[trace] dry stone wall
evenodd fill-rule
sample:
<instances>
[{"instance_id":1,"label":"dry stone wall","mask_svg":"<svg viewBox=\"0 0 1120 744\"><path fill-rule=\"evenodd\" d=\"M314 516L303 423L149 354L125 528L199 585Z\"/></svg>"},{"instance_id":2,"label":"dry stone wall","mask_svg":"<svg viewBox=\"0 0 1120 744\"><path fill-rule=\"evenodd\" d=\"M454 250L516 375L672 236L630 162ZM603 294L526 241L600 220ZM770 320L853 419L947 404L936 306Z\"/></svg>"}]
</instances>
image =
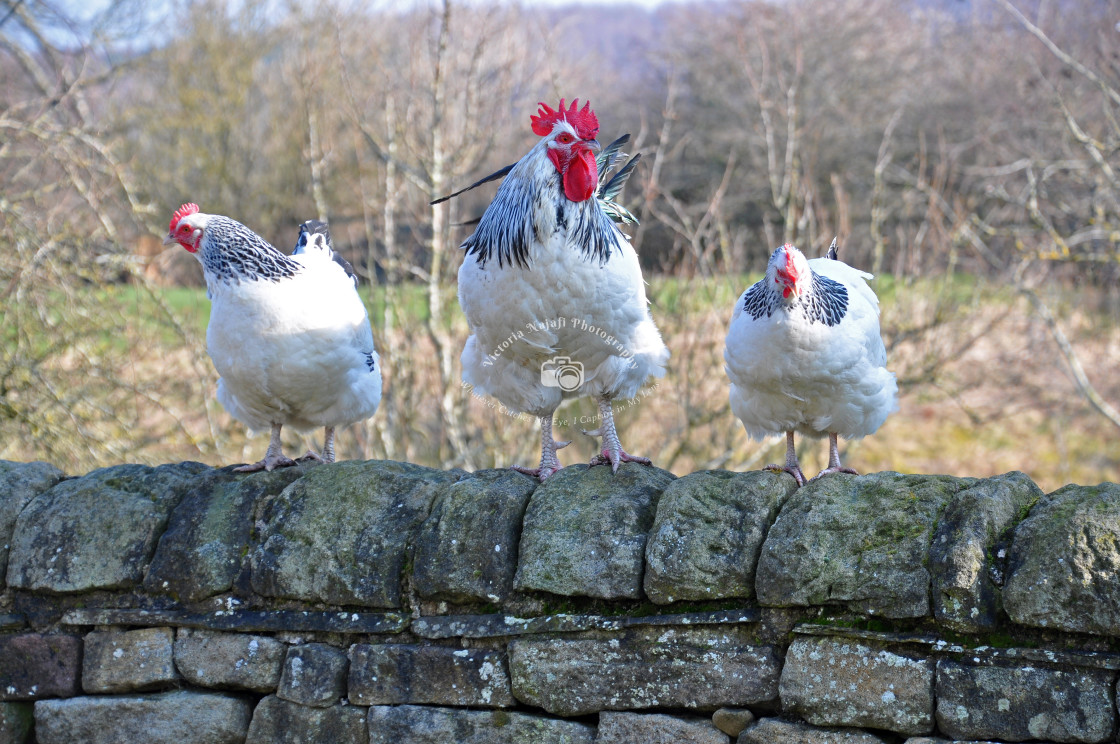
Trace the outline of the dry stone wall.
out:
<instances>
[{"instance_id":1,"label":"dry stone wall","mask_svg":"<svg viewBox=\"0 0 1120 744\"><path fill-rule=\"evenodd\" d=\"M790 476L774 472L672 474L643 466L566 468L543 485L513 471L439 471L405 463L369 461L243 475L195 463L115 466L74 478L45 463L0 463L0 744L322 742L338 743L583 744L723 743L1117 742L1117 682L1120 660L1120 485L1069 486L1047 495L1020 472L982 479L888 473L832 476L797 490Z\"/></svg>"}]
</instances>

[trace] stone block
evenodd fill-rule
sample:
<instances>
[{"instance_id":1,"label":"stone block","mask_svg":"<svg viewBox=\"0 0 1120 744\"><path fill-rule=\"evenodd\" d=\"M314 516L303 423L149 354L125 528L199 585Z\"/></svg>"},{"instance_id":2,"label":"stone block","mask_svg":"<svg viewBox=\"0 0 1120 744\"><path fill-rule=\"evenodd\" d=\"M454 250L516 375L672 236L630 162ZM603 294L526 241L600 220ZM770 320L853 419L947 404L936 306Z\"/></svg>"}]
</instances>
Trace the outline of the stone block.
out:
<instances>
[{"instance_id":1,"label":"stone block","mask_svg":"<svg viewBox=\"0 0 1120 744\"><path fill-rule=\"evenodd\" d=\"M594 744L597 729L583 723L561 720L535 715L497 710L485 711L410 705L395 706L376 706L368 709L368 715L370 744L447 744L451 742L455 744Z\"/></svg>"},{"instance_id":2,"label":"stone block","mask_svg":"<svg viewBox=\"0 0 1120 744\"><path fill-rule=\"evenodd\" d=\"M658 629L646 637L637 634L611 639L543 640L514 640L509 644L510 666L514 696L520 701L558 715L577 716L604 710L646 709L651 707L710 710L724 706L741 706L777 700L781 660L773 647L753 645L743 629Z\"/></svg>"},{"instance_id":3,"label":"stone block","mask_svg":"<svg viewBox=\"0 0 1120 744\"><path fill-rule=\"evenodd\" d=\"M307 467L293 467L242 475L228 470L216 471L213 477L200 482L185 495L170 515L167 529L160 539L144 582L144 588L150 592L167 594L183 602L195 602L232 589L243 567L241 561L249 546L255 505L260 498L278 494L306 471Z\"/></svg>"},{"instance_id":4,"label":"stone block","mask_svg":"<svg viewBox=\"0 0 1120 744\"><path fill-rule=\"evenodd\" d=\"M782 504L797 488L795 483L781 474L768 471L734 472L711 470L685 475L670 483L659 499L655 518L646 548L644 586L646 594L654 603L665 604L680 600L699 600L753 597L755 569L763 541Z\"/></svg>"},{"instance_id":5,"label":"stone block","mask_svg":"<svg viewBox=\"0 0 1120 744\"><path fill-rule=\"evenodd\" d=\"M942 509L960 491L975 484L975 479L884 472L861 476L837 475L808 483L786 502L763 544L755 580L756 597L763 606L798 606L841 605L860 613L895 618L923 617L930 614L930 577L926 564L932 533Z\"/></svg>"},{"instance_id":6,"label":"stone block","mask_svg":"<svg viewBox=\"0 0 1120 744\"><path fill-rule=\"evenodd\" d=\"M522 522L529 499L539 482L535 479L508 469L477 471L450 485L436 501L431 514L421 527L417 539L413 584L421 597L456 602L500 602L511 594L516 571Z\"/></svg>"},{"instance_id":7,"label":"stone block","mask_svg":"<svg viewBox=\"0 0 1120 744\"><path fill-rule=\"evenodd\" d=\"M176 691L152 695L79 697L63 700L40 700L35 705L35 731L38 744L120 744L124 742L142 742L146 744L243 744L252 714L252 705L248 700L216 693Z\"/></svg>"},{"instance_id":8,"label":"stone block","mask_svg":"<svg viewBox=\"0 0 1120 744\"><path fill-rule=\"evenodd\" d=\"M32 700L54 697L68 697L80 694L82 638L70 635L20 634L0 637L0 700Z\"/></svg>"},{"instance_id":9,"label":"stone block","mask_svg":"<svg viewBox=\"0 0 1120 744\"><path fill-rule=\"evenodd\" d=\"M92 632L85 636L82 675L82 688L87 693L118 693L161 689L180 680L174 662L174 634L171 628L145 628L129 631Z\"/></svg>"},{"instance_id":10,"label":"stone block","mask_svg":"<svg viewBox=\"0 0 1120 744\"><path fill-rule=\"evenodd\" d=\"M1114 671L1100 669L1048 668L1040 666L1013 666L1002 664L969 664L947 659L938 660L936 675L936 719L939 732L957 739L994 739L1008 741L1039 739L1057 742L1102 742L1111 739L1116 726L1116 713L1113 696Z\"/></svg>"},{"instance_id":11,"label":"stone block","mask_svg":"<svg viewBox=\"0 0 1120 744\"><path fill-rule=\"evenodd\" d=\"M747 708L720 708L713 713L712 722L719 730L733 737L737 737L742 731L755 721L755 715Z\"/></svg>"},{"instance_id":12,"label":"stone block","mask_svg":"<svg viewBox=\"0 0 1120 744\"><path fill-rule=\"evenodd\" d=\"M29 702L0 702L0 744L32 744L33 712L33 705Z\"/></svg>"},{"instance_id":13,"label":"stone block","mask_svg":"<svg viewBox=\"0 0 1120 744\"><path fill-rule=\"evenodd\" d=\"M126 589L139 584L167 522L168 516L183 495L213 469L199 463L186 462L155 467L122 465L96 470L83 477L62 481L40 497L32 500L18 516L12 539L7 578L9 586L26 590L68 593L104 589Z\"/></svg>"},{"instance_id":14,"label":"stone block","mask_svg":"<svg viewBox=\"0 0 1120 744\"><path fill-rule=\"evenodd\" d=\"M856 729L830 728L817 727L804 723L786 721L774 718L763 718L756 724L742 732L738 738L736 744L886 744L886 740L870 733Z\"/></svg>"},{"instance_id":15,"label":"stone block","mask_svg":"<svg viewBox=\"0 0 1120 744\"><path fill-rule=\"evenodd\" d=\"M841 726L883 729L903 734L923 734L933 731L934 695L934 661L923 656L898 651L884 644L833 637L801 637L796 638L787 651L780 682L783 711L799 714L809 723L820 726Z\"/></svg>"},{"instance_id":16,"label":"stone block","mask_svg":"<svg viewBox=\"0 0 1120 744\"><path fill-rule=\"evenodd\" d=\"M34 497L48 490L62 480L66 475L54 466L44 462L22 463L0 460L0 585L3 581L7 570L8 556L16 520L19 514Z\"/></svg>"},{"instance_id":17,"label":"stone block","mask_svg":"<svg viewBox=\"0 0 1120 744\"><path fill-rule=\"evenodd\" d=\"M992 560L997 544L1008 530L1017 524L1042 495L1042 491L1023 473L1013 472L980 481L956 494L941 515L930 548L929 563L932 585L933 612L939 623L957 632L981 633L995 628L1001 607L1000 588L992 576L996 568Z\"/></svg>"},{"instance_id":18,"label":"stone block","mask_svg":"<svg viewBox=\"0 0 1120 744\"><path fill-rule=\"evenodd\" d=\"M614 475L609 467L568 466L536 488L526 510L515 587L522 590L537 590L565 596L587 596L608 599L640 599L642 595L642 576L647 535L652 526L660 494L675 477L667 471L625 462Z\"/></svg>"},{"instance_id":19,"label":"stone block","mask_svg":"<svg viewBox=\"0 0 1120 744\"><path fill-rule=\"evenodd\" d=\"M501 651L401 644L357 644L350 648L349 701L357 705L427 704L432 705L488 707L508 707L514 704L505 654Z\"/></svg>"},{"instance_id":20,"label":"stone block","mask_svg":"<svg viewBox=\"0 0 1120 744\"><path fill-rule=\"evenodd\" d=\"M308 643L288 648L277 694L281 699L307 706L324 707L335 705L345 696L349 663L346 651L321 643Z\"/></svg>"},{"instance_id":21,"label":"stone block","mask_svg":"<svg viewBox=\"0 0 1120 744\"><path fill-rule=\"evenodd\" d=\"M714 726L709 718L689 718L660 714L649 714L622 712L602 712L600 716L596 744L676 744L680 742L691 744L729 744L728 736Z\"/></svg>"},{"instance_id":22,"label":"stone block","mask_svg":"<svg viewBox=\"0 0 1120 744\"><path fill-rule=\"evenodd\" d=\"M287 648L284 644L270 637L205 630L179 629L174 646L175 660L178 670L189 683L202 687L219 689L244 690L268 693L277 689Z\"/></svg>"},{"instance_id":23,"label":"stone block","mask_svg":"<svg viewBox=\"0 0 1120 744\"><path fill-rule=\"evenodd\" d=\"M438 494L463 475L462 471L442 471L405 463L381 461L350 461L312 468L265 506L259 544L251 551L251 582L254 590L265 596L352 606L391 608L400 607L402 574L409 556L408 547L414 540L419 526L427 517Z\"/></svg>"},{"instance_id":24,"label":"stone block","mask_svg":"<svg viewBox=\"0 0 1120 744\"><path fill-rule=\"evenodd\" d=\"M1069 485L1040 499L1027 517L1016 529L1009 557L1008 577L1003 592L1004 608L1015 623L1037 627L1114 636L1120 634L1120 517L1120 484L1103 483L1096 486Z\"/></svg>"},{"instance_id":25,"label":"stone block","mask_svg":"<svg viewBox=\"0 0 1120 744\"><path fill-rule=\"evenodd\" d=\"M335 705L328 707L311 707L284 700L271 694L262 700L255 709L245 742L249 744L368 744L366 713L364 708L346 705Z\"/></svg>"}]
</instances>

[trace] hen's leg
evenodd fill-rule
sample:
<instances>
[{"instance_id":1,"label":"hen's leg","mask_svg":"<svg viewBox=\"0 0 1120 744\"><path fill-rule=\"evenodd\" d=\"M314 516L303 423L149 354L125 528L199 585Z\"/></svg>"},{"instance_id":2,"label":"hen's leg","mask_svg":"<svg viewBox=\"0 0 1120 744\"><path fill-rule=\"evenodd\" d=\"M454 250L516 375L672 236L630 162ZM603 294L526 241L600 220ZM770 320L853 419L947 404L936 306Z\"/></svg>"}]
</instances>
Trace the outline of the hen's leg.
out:
<instances>
[{"instance_id":1,"label":"hen's leg","mask_svg":"<svg viewBox=\"0 0 1120 744\"><path fill-rule=\"evenodd\" d=\"M592 458L590 462L591 466L610 464L613 472L617 472L619 465L623 462L634 462L645 465L652 465L651 460L644 457L634 456L627 453L622 449L614 423L612 403L609 397L604 396L598 399L600 418L600 427L592 431L584 431L586 435L602 437L601 453Z\"/></svg>"},{"instance_id":2,"label":"hen's leg","mask_svg":"<svg viewBox=\"0 0 1120 744\"><path fill-rule=\"evenodd\" d=\"M541 428L541 455L540 466L536 469L519 466L511 466L515 471L538 478L543 482L550 476L562 468L557 456L557 450L567 446L569 441L558 442L553 439L552 429L553 421L553 415L549 414L540 418Z\"/></svg>"},{"instance_id":3,"label":"hen's leg","mask_svg":"<svg viewBox=\"0 0 1120 744\"><path fill-rule=\"evenodd\" d=\"M813 480L832 473L846 473L858 475L857 471L851 468L841 466L838 449L838 435L835 433L829 433L830 448L829 455L829 463L828 467L820 472Z\"/></svg>"},{"instance_id":4,"label":"hen's leg","mask_svg":"<svg viewBox=\"0 0 1120 744\"><path fill-rule=\"evenodd\" d=\"M763 469L789 473L794 477L799 487L807 483L799 464L794 442L794 431L786 431L787 443L787 447L786 462L784 466L774 464L768 465Z\"/></svg>"},{"instance_id":5,"label":"hen's leg","mask_svg":"<svg viewBox=\"0 0 1120 744\"><path fill-rule=\"evenodd\" d=\"M235 468L235 472L255 472L261 470L271 471L278 467L284 467L296 465L295 461L283 455L281 449L281 440L280 435L282 424L272 424L271 430L270 443L264 458L256 463L245 465Z\"/></svg>"},{"instance_id":6,"label":"hen's leg","mask_svg":"<svg viewBox=\"0 0 1120 744\"><path fill-rule=\"evenodd\" d=\"M310 450L298 460L302 462L331 463L335 462L334 440L335 434L335 427L327 425L324 429L324 447L321 455Z\"/></svg>"}]
</instances>

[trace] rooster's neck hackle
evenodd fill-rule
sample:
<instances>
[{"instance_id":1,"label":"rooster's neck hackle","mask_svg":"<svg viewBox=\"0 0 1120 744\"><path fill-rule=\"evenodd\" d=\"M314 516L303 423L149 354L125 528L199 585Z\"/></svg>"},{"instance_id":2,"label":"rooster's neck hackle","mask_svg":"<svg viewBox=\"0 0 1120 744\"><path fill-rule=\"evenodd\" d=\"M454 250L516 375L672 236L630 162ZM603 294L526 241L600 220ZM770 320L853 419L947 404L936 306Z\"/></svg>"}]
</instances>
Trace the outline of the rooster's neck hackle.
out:
<instances>
[{"instance_id":1,"label":"rooster's neck hackle","mask_svg":"<svg viewBox=\"0 0 1120 744\"><path fill-rule=\"evenodd\" d=\"M578 252L588 259L604 264L620 246L621 235L597 199L593 197L581 202L572 202L564 195L561 175L553 166L546 153L546 140L542 140L511 170L484 214L475 232L461 245L467 254L476 256L480 266L495 258L501 267L516 265L527 270L537 256L533 255L533 244L548 245L558 233L563 237L565 249Z\"/></svg>"}]
</instances>

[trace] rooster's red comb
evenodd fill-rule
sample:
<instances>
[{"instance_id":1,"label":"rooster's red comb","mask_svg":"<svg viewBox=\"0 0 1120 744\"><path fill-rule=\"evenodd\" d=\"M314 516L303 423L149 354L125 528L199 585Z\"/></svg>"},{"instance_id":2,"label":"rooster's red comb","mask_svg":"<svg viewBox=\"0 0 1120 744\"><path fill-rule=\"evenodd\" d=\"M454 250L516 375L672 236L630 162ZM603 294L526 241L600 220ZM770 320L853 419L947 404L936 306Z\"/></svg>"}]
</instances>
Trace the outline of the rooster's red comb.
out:
<instances>
[{"instance_id":1,"label":"rooster's red comb","mask_svg":"<svg viewBox=\"0 0 1120 744\"><path fill-rule=\"evenodd\" d=\"M539 103L540 108L538 114L530 117L533 132L539 136L546 136L552 132L554 126L557 121L566 120L573 126L581 139L593 139L598 135L599 125L596 114L590 108L589 102L585 102L584 108L578 109L578 98L573 100L571 107L565 110L565 100L561 99L557 110L553 110L545 103Z\"/></svg>"},{"instance_id":2,"label":"rooster's red comb","mask_svg":"<svg viewBox=\"0 0 1120 744\"><path fill-rule=\"evenodd\" d=\"M171 219L169 227L169 232L173 232L175 229L178 223L182 218L192 214L198 213L200 209L198 205L193 203L185 203L174 213Z\"/></svg>"}]
</instances>

